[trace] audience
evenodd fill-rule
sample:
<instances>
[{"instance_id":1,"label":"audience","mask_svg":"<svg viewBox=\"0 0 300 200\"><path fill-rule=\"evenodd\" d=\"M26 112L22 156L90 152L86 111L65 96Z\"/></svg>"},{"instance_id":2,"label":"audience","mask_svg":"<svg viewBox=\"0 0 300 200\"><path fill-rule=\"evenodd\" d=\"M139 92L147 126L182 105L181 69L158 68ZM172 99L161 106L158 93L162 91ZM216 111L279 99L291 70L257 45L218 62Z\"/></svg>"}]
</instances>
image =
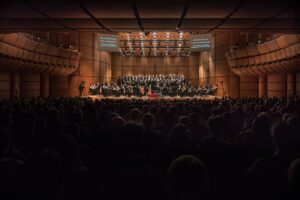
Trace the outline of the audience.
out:
<instances>
[{"instance_id":1,"label":"audience","mask_svg":"<svg viewBox=\"0 0 300 200\"><path fill-rule=\"evenodd\" d=\"M86 200L105 199L165 199L169 200L218 199L299 199L300 119L300 101L297 97L292 99L274 98L227 98L207 100L201 99L159 99L144 100L140 99L112 99L92 100L88 98L54 97L26 99L16 99L12 101L0 100L0 199L36 199L57 200L82 199Z\"/></svg>"},{"instance_id":2,"label":"audience","mask_svg":"<svg viewBox=\"0 0 300 200\"><path fill-rule=\"evenodd\" d=\"M200 161L197 157L190 155L182 155L174 160L171 164L168 173L168 185L171 199L178 200L196 200L201 199L203 200L208 199L209 193L209 180L208 171L204 163Z\"/></svg>"}]
</instances>

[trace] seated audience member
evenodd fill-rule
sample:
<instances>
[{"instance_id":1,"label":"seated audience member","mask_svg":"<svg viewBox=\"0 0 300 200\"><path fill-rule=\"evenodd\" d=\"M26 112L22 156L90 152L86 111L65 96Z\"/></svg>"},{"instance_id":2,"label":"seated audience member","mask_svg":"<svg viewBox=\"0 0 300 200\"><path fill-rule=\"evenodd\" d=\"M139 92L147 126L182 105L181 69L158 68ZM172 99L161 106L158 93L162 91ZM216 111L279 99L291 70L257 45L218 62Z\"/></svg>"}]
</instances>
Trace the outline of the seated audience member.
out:
<instances>
[{"instance_id":1,"label":"seated audience member","mask_svg":"<svg viewBox=\"0 0 300 200\"><path fill-rule=\"evenodd\" d=\"M10 154L12 149L13 137L12 133L9 129L5 128L0 128L0 198L3 199L17 199L21 198L20 191L21 193L21 187L20 182L21 178L20 176L23 163L22 161L13 158Z\"/></svg>"},{"instance_id":2,"label":"seated audience member","mask_svg":"<svg viewBox=\"0 0 300 200\"><path fill-rule=\"evenodd\" d=\"M204 163L194 156L190 155L182 155L174 160L171 164L168 171L168 185L170 196L172 200L203 200L208 199L209 195L209 180L208 171Z\"/></svg>"},{"instance_id":3,"label":"seated audience member","mask_svg":"<svg viewBox=\"0 0 300 200\"><path fill-rule=\"evenodd\" d=\"M145 131L143 136L142 139L142 150L146 157L147 156L154 156L155 151L157 151L157 150L161 144L165 142L166 140L159 131L155 130L154 127L155 118L152 114L148 113L146 113L143 117L142 121L144 128Z\"/></svg>"},{"instance_id":4,"label":"seated audience member","mask_svg":"<svg viewBox=\"0 0 300 200\"><path fill-rule=\"evenodd\" d=\"M300 199L300 159L296 159L298 160L293 161L289 167L288 172L288 184L289 194L290 200L296 200Z\"/></svg>"},{"instance_id":5,"label":"seated audience member","mask_svg":"<svg viewBox=\"0 0 300 200\"><path fill-rule=\"evenodd\" d=\"M223 139L223 135L230 130L226 130L224 125L225 121L224 117L220 115L209 117L208 123L208 127L210 135L202 140L197 150L197 153L199 157L207 166L211 174L211 186L214 193L213 195L215 199L221 198L222 195L226 195L230 197L231 190L233 189L237 177L236 173L237 169L236 161L237 163L238 157L237 152L238 150L235 145Z\"/></svg>"},{"instance_id":6,"label":"seated audience member","mask_svg":"<svg viewBox=\"0 0 300 200\"><path fill-rule=\"evenodd\" d=\"M293 139L292 130L290 126L284 122L274 125L272 131L272 136L274 144L276 149L272 155L266 157L262 157L257 160L253 164L247 171L248 182L252 197L256 199L284 199L287 195L287 186L285 180L285 173L288 169L289 166L295 157L295 153L291 145Z\"/></svg>"},{"instance_id":7,"label":"seated audience member","mask_svg":"<svg viewBox=\"0 0 300 200\"><path fill-rule=\"evenodd\" d=\"M168 147L168 153L171 159L175 158L181 155L186 154L189 152L188 147L188 134L187 129L184 125L180 124L176 124L172 129L170 133Z\"/></svg>"}]
</instances>

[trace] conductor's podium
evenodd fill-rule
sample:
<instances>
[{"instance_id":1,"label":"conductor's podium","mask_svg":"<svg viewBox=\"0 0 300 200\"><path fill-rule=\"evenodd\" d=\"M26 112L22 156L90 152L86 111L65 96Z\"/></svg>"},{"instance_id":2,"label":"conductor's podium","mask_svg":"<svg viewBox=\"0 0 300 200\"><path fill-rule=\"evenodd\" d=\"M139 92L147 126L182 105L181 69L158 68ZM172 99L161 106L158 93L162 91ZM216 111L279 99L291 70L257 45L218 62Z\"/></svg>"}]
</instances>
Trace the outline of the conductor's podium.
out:
<instances>
[{"instance_id":1,"label":"conductor's podium","mask_svg":"<svg viewBox=\"0 0 300 200\"><path fill-rule=\"evenodd\" d=\"M148 94L148 97L151 98L155 98L159 97L159 94L157 93L152 93Z\"/></svg>"}]
</instances>

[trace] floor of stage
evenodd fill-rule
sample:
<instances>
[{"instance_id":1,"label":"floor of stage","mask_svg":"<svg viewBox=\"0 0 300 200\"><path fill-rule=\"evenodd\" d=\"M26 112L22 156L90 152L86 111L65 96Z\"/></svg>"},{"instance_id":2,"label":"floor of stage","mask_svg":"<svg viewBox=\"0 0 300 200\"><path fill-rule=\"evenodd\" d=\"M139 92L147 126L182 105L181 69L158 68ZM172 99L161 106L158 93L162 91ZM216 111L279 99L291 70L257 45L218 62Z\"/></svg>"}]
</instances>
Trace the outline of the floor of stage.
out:
<instances>
[{"instance_id":1,"label":"floor of stage","mask_svg":"<svg viewBox=\"0 0 300 200\"><path fill-rule=\"evenodd\" d=\"M223 98L219 96L210 95L204 96L182 97L178 96L170 97L172 96L155 97L151 97L145 96L141 97L133 96L130 97L126 96L118 96L120 97L112 96L94 95L89 95L84 97L82 98L84 98L88 97L94 100L109 99L122 99L133 100L137 99L142 100L180 100L195 99L199 99L212 100L218 98Z\"/></svg>"}]
</instances>

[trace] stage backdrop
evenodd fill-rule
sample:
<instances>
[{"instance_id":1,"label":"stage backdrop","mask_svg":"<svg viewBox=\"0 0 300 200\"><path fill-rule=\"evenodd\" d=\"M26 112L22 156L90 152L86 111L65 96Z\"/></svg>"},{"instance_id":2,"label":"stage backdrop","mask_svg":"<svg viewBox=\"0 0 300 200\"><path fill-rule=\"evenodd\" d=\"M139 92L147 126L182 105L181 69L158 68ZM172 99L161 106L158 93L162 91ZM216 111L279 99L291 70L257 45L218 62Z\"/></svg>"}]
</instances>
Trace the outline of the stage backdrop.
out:
<instances>
[{"instance_id":1,"label":"stage backdrop","mask_svg":"<svg viewBox=\"0 0 300 200\"><path fill-rule=\"evenodd\" d=\"M112 75L112 81L116 81L120 75L120 77L128 75L136 75L140 74L147 75L164 74L162 75L173 74L182 74L190 81L197 86L199 83L199 57L198 53L194 53L196 54L191 56L185 57L136 57L116 55L112 55L112 65L111 69Z\"/></svg>"}]
</instances>

